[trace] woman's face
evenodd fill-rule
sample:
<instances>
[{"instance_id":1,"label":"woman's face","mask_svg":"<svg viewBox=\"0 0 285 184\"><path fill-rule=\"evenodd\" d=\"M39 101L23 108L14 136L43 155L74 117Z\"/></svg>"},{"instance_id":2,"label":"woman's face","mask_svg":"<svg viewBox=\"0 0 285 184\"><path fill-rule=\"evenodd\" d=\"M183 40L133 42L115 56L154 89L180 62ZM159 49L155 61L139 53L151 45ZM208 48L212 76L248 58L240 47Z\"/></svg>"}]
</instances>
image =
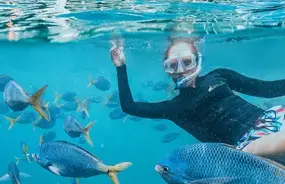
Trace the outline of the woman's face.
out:
<instances>
[{"instance_id":1,"label":"woman's face","mask_svg":"<svg viewBox=\"0 0 285 184\"><path fill-rule=\"evenodd\" d=\"M186 42L181 41L172 45L167 54L167 58L169 66L174 70L174 72L168 73L174 82L177 82L178 79L182 77L186 77L192 74L196 71L197 67L198 66L192 67L188 67L191 69L186 69L185 71L185 67L179 67L179 61L181 61L182 62L184 66L191 66L197 62L193 60L193 58L189 57L194 54L196 57L197 55L196 51L194 47L194 46Z\"/></svg>"}]
</instances>

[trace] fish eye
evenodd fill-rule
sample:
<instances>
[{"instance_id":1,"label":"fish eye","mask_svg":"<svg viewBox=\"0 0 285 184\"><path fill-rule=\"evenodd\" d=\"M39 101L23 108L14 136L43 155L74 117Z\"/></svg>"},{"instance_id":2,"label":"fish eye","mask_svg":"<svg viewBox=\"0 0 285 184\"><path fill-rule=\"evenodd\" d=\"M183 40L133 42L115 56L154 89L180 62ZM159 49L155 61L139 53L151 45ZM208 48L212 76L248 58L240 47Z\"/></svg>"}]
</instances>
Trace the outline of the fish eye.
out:
<instances>
[{"instance_id":1,"label":"fish eye","mask_svg":"<svg viewBox=\"0 0 285 184\"><path fill-rule=\"evenodd\" d=\"M163 172L168 172L169 170L169 168L167 167L163 167Z\"/></svg>"}]
</instances>

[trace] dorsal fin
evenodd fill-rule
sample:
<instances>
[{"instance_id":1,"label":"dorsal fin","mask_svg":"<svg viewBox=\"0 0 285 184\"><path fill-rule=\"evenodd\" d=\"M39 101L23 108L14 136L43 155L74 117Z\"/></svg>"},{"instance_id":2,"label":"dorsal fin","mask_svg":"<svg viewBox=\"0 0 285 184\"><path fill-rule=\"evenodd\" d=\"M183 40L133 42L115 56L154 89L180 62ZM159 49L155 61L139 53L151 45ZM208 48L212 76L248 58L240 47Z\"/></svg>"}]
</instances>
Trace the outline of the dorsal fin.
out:
<instances>
[{"instance_id":1,"label":"dorsal fin","mask_svg":"<svg viewBox=\"0 0 285 184\"><path fill-rule=\"evenodd\" d=\"M93 154L83 148L76 145L72 143L66 141L61 140L55 141L53 142L57 142L67 144L71 146L77 147L76 148L88 153L89 154L93 157L97 159L99 162L103 163L103 161L101 160Z\"/></svg>"}]
</instances>

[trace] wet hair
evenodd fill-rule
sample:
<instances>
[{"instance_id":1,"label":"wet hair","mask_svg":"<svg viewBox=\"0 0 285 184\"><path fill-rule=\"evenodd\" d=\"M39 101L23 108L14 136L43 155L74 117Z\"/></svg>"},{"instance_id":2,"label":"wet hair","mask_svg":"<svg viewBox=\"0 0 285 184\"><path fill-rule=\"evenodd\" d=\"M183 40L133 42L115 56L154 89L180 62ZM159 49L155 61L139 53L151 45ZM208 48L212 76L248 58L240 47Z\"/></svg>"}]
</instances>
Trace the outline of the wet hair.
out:
<instances>
[{"instance_id":1,"label":"wet hair","mask_svg":"<svg viewBox=\"0 0 285 184\"><path fill-rule=\"evenodd\" d=\"M170 42L170 44L164 54L163 61L167 59L168 58L170 49L175 45L179 43L187 43L191 49L194 55L195 54L197 57L198 53L197 49L194 44L195 40L196 39L184 38L174 38L176 39L171 39Z\"/></svg>"}]
</instances>

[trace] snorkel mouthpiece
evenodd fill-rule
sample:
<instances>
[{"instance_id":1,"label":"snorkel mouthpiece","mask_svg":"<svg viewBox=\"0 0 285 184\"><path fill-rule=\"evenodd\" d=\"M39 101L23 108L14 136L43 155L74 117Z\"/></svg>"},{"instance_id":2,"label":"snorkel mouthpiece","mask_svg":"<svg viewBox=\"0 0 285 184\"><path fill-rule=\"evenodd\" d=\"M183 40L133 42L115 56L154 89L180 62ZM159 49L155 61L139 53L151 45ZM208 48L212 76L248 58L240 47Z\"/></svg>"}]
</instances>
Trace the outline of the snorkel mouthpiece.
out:
<instances>
[{"instance_id":1,"label":"snorkel mouthpiece","mask_svg":"<svg viewBox=\"0 0 285 184\"><path fill-rule=\"evenodd\" d=\"M182 88L188 87L189 82L193 81L200 73L202 66L201 67L202 59L202 55L199 53L198 52L199 57L196 70L191 74L190 74L187 76L179 78L176 82L175 90Z\"/></svg>"}]
</instances>

